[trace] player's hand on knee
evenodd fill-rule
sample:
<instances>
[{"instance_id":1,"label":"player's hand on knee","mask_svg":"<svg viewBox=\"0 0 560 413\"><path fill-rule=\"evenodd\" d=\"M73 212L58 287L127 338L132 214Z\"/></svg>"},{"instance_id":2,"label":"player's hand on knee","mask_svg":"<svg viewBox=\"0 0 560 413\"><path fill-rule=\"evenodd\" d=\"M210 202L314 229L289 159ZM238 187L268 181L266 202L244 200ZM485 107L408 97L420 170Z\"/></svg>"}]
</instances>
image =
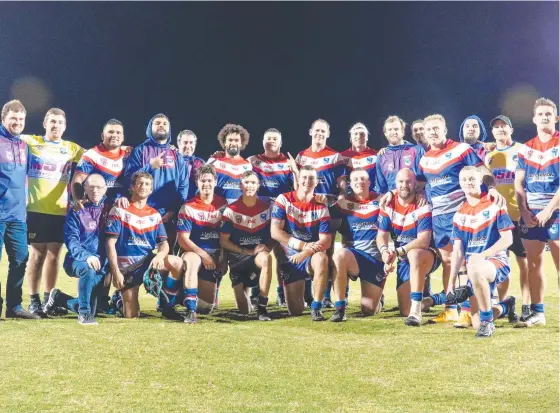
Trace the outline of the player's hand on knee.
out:
<instances>
[{"instance_id":1,"label":"player's hand on knee","mask_svg":"<svg viewBox=\"0 0 560 413\"><path fill-rule=\"evenodd\" d=\"M161 255L157 254L156 255L152 260L150 266L152 268L159 271L165 269L164 257L160 256Z\"/></svg>"},{"instance_id":2,"label":"player's hand on knee","mask_svg":"<svg viewBox=\"0 0 560 413\"><path fill-rule=\"evenodd\" d=\"M261 252L270 252L269 248L264 244L259 244L254 248L252 256L253 255L257 255Z\"/></svg>"},{"instance_id":3,"label":"player's hand on knee","mask_svg":"<svg viewBox=\"0 0 560 413\"><path fill-rule=\"evenodd\" d=\"M202 263L205 269L208 270L213 270L216 268L216 264L212 257L207 253L205 251L203 255L201 255L201 257Z\"/></svg>"},{"instance_id":4,"label":"player's hand on knee","mask_svg":"<svg viewBox=\"0 0 560 413\"><path fill-rule=\"evenodd\" d=\"M114 274L113 279L113 284L115 288L119 290L123 288L124 288L124 275L119 271L118 271Z\"/></svg>"},{"instance_id":5,"label":"player's hand on knee","mask_svg":"<svg viewBox=\"0 0 560 413\"><path fill-rule=\"evenodd\" d=\"M93 255L87 258L87 260L88 266L92 269L96 271L99 271L101 268L101 264L98 257L97 257Z\"/></svg>"}]
</instances>

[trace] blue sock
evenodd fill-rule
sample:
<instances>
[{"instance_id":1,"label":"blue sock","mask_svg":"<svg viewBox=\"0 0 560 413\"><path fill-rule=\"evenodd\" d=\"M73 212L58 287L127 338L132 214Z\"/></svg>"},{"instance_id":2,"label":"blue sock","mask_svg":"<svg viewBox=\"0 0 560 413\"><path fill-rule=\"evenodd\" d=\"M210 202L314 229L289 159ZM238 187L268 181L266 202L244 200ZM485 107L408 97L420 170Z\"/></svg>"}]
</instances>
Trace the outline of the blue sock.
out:
<instances>
[{"instance_id":1,"label":"blue sock","mask_svg":"<svg viewBox=\"0 0 560 413\"><path fill-rule=\"evenodd\" d=\"M277 296L283 299L285 298L284 295L284 290L283 286L278 286L277 289Z\"/></svg>"},{"instance_id":2,"label":"blue sock","mask_svg":"<svg viewBox=\"0 0 560 413\"><path fill-rule=\"evenodd\" d=\"M493 311L491 310L487 311L480 311L480 321L492 322L493 320Z\"/></svg>"},{"instance_id":3,"label":"blue sock","mask_svg":"<svg viewBox=\"0 0 560 413\"><path fill-rule=\"evenodd\" d=\"M544 313L544 303L539 303L541 304L531 304L531 310L536 313Z\"/></svg>"},{"instance_id":4,"label":"blue sock","mask_svg":"<svg viewBox=\"0 0 560 413\"><path fill-rule=\"evenodd\" d=\"M344 300L340 300L342 301L336 301L335 304L334 303L336 309L346 308L346 301Z\"/></svg>"},{"instance_id":5,"label":"blue sock","mask_svg":"<svg viewBox=\"0 0 560 413\"><path fill-rule=\"evenodd\" d=\"M172 306L175 304L176 295L177 295L180 285L180 280L175 279L169 274L165 280L165 282L163 288L164 293L166 294L169 300L169 305Z\"/></svg>"},{"instance_id":6,"label":"blue sock","mask_svg":"<svg viewBox=\"0 0 560 413\"><path fill-rule=\"evenodd\" d=\"M185 298L183 302L184 306L190 311L196 311L197 304L198 288L186 288L188 289L184 289L184 294Z\"/></svg>"},{"instance_id":7,"label":"blue sock","mask_svg":"<svg viewBox=\"0 0 560 413\"><path fill-rule=\"evenodd\" d=\"M323 306L323 302L313 301L311 305L311 308L315 310L321 310Z\"/></svg>"},{"instance_id":8,"label":"blue sock","mask_svg":"<svg viewBox=\"0 0 560 413\"><path fill-rule=\"evenodd\" d=\"M423 294L424 293L418 292L412 292L411 291L410 296L411 301L415 301L418 302L422 300Z\"/></svg>"},{"instance_id":9,"label":"blue sock","mask_svg":"<svg viewBox=\"0 0 560 413\"><path fill-rule=\"evenodd\" d=\"M461 311L466 311L470 312L471 309L470 302L471 301L467 300L461 303Z\"/></svg>"},{"instance_id":10,"label":"blue sock","mask_svg":"<svg viewBox=\"0 0 560 413\"><path fill-rule=\"evenodd\" d=\"M445 292L443 290L442 292L431 295L430 297L433 301L435 306L436 305L440 305L445 304L446 298Z\"/></svg>"},{"instance_id":11,"label":"blue sock","mask_svg":"<svg viewBox=\"0 0 560 413\"><path fill-rule=\"evenodd\" d=\"M326 290L324 295L324 299L326 299L330 300L331 298L332 281L330 280L329 279L326 288Z\"/></svg>"},{"instance_id":12,"label":"blue sock","mask_svg":"<svg viewBox=\"0 0 560 413\"><path fill-rule=\"evenodd\" d=\"M507 314L509 310L509 307L507 303L503 301L502 301L498 303L498 305L500 308L501 312L498 318L501 318Z\"/></svg>"}]
</instances>

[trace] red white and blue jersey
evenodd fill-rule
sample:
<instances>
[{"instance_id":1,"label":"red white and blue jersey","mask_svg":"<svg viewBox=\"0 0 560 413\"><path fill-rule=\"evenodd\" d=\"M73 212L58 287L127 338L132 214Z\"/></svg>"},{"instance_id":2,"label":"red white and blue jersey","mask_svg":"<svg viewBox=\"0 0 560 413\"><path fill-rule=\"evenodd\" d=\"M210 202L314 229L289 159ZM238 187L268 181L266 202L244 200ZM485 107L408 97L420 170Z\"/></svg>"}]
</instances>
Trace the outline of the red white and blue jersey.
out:
<instances>
[{"instance_id":1,"label":"red white and blue jersey","mask_svg":"<svg viewBox=\"0 0 560 413\"><path fill-rule=\"evenodd\" d=\"M518 161L517 170L524 170L526 174L525 177L525 186L527 194L527 202L530 209L543 209L555 195L559 188L559 177L560 157L559 149L560 141L558 130L549 141L544 144L537 136L520 147L518 154Z\"/></svg>"},{"instance_id":2,"label":"red white and blue jersey","mask_svg":"<svg viewBox=\"0 0 560 413\"><path fill-rule=\"evenodd\" d=\"M492 202L487 196L483 196L477 204L472 206L467 202L463 203L455 214L453 220L453 233L452 240L461 240L467 261L471 254L483 252L494 245L500 239L500 232L514 229L513 223L507 213L506 207L499 207ZM504 250L497 253L493 258L497 259L504 266L509 265L508 261L507 250Z\"/></svg>"},{"instance_id":3,"label":"red white and blue jersey","mask_svg":"<svg viewBox=\"0 0 560 413\"><path fill-rule=\"evenodd\" d=\"M207 162L215 167L217 178L217 185L215 189L215 194L226 199L228 204L230 204L239 199L242 195L242 191L240 187L241 179L242 174L247 171L252 170L252 165L246 160L242 158L240 159L226 158L228 157L217 158L211 157Z\"/></svg>"},{"instance_id":4,"label":"red white and blue jersey","mask_svg":"<svg viewBox=\"0 0 560 413\"><path fill-rule=\"evenodd\" d=\"M154 209L146 205L139 209L131 203L128 208L113 207L110 212L106 225L105 234L110 237L118 237L115 247L116 249L118 264L120 269L124 269L142 259L153 250L155 249L157 245L167 239L167 235L162 220L161 215Z\"/></svg>"},{"instance_id":5,"label":"red white and blue jersey","mask_svg":"<svg viewBox=\"0 0 560 413\"><path fill-rule=\"evenodd\" d=\"M361 152L356 151L351 147L340 154L346 166L345 175L349 176L352 171L357 168L361 168L367 171L370 179L370 191L373 191L375 184L375 180L377 156L377 151L371 148L367 147Z\"/></svg>"},{"instance_id":6,"label":"red white and blue jersey","mask_svg":"<svg viewBox=\"0 0 560 413\"><path fill-rule=\"evenodd\" d=\"M480 166L483 164L470 145L464 143L460 143L447 139L444 148L440 149L430 149L420 160L420 169L427 181L429 187L427 192L432 204L432 215L436 216L455 212L464 201L465 197L464 193L460 187L459 180L459 174L462 168L466 166Z\"/></svg>"},{"instance_id":7,"label":"red white and blue jersey","mask_svg":"<svg viewBox=\"0 0 560 413\"><path fill-rule=\"evenodd\" d=\"M105 180L107 188L107 197L109 201L113 201L117 198L124 194L123 187L123 173L126 160L131 151L131 147L122 147L115 153L110 152L101 144L91 149L87 150L82 156L77 165L75 172L87 175L95 173L102 175Z\"/></svg>"},{"instance_id":8,"label":"red white and blue jersey","mask_svg":"<svg viewBox=\"0 0 560 413\"><path fill-rule=\"evenodd\" d=\"M309 202L303 202L298 199L296 190L278 196L274 204L271 215L272 219L284 220L284 231L295 238L305 242L315 242L319 240L319 234L331 234L331 221L328 209L326 205L316 202L314 199ZM288 247L281 245L285 252L290 256L298 252Z\"/></svg>"},{"instance_id":9,"label":"red white and blue jersey","mask_svg":"<svg viewBox=\"0 0 560 413\"><path fill-rule=\"evenodd\" d=\"M229 205L225 210L223 214L223 222L221 232L231 234L230 239L233 243L243 248L251 249L260 244L268 244L271 238L271 234L270 225L271 221L270 212L270 203L258 199L255 205L250 207L245 205L240 198L239 200Z\"/></svg>"},{"instance_id":10,"label":"red white and blue jersey","mask_svg":"<svg viewBox=\"0 0 560 413\"><path fill-rule=\"evenodd\" d=\"M345 175L345 164L341 154L326 146L324 149L318 152L313 152L311 148L306 149L298 154L295 160L298 168L306 165L310 165L316 169L318 177L318 183L315 189L315 194L334 195L338 195L338 191L336 182L337 178Z\"/></svg>"},{"instance_id":11,"label":"red white and blue jersey","mask_svg":"<svg viewBox=\"0 0 560 413\"><path fill-rule=\"evenodd\" d=\"M365 200L361 201L356 199L355 195L349 195L348 197L338 200L333 211L333 218L342 218L341 225L338 231L343 238L344 246L351 247L364 252L381 261L381 255L376 245L376 240L378 228L377 226L380 209L376 199L378 195L371 191L369 197Z\"/></svg>"},{"instance_id":12,"label":"red white and blue jersey","mask_svg":"<svg viewBox=\"0 0 560 413\"><path fill-rule=\"evenodd\" d=\"M406 245L418 237L421 232L428 231L432 231L432 206L428 203L420 208L415 200L407 205L401 204L397 196L394 196L386 206L385 210L381 210L379 215L378 230L381 232L390 232L394 235L393 239L396 247L401 247Z\"/></svg>"},{"instance_id":13,"label":"red white and blue jersey","mask_svg":"<svg viewBox=\"0 0 560 413\"><path fill-rule=\"evenodd\" d=\"M279 157L273 158L268 157L263 154L250 156L247 160L251 163L253 171L256 173L260 181L260 187L258 193L259 198L266 201L273 201L279 195L290 191L293 187L293 175L288 165L288 159L284 154L280 154Z\"/></svg>"},{"instance_id":14,"label":"red white and blue jersey","mask_svg":"<svg viewBox=\"0 0 560 413\"><path fill-rule=\"evenodd\" d=\"M204 203L198 194L182 206L178 214L177 225L177 233L181 232L190 233L190 238L196 245L210 254L220 249L219 240L219 234L222 221L222 215L227 205L226 200L220 196L214 195L212 202L209 204Z\"/></svg>"}]
</instances>

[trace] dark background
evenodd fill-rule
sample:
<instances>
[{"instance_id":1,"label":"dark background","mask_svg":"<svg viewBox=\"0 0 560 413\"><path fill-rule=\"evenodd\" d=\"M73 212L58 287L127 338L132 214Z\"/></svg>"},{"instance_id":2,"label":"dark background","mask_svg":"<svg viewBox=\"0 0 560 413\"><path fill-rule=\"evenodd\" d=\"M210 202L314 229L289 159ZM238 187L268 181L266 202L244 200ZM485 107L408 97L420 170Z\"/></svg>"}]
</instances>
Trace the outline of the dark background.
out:
<instances>
[{"instance_id":1,"label":"dark background","mask_svg":"<svg viewBox=\"0 0 560 413\"><path fill-rule=\"evenodd\" d=\"M29 110L26 133L43 133L42 122L45 111L53 105L66 110L69 122L65 137L89 148L97 143L104 122L113 116L124 122L127 143L134 146L144 140L146 123L156 112L165 112L171 119L173 141L180 129L191 128L199 137L198 155L206 157L217 148L216 134L225 123L239 123L248 129L252 137L245 156L262 151L261 137L266 128L275 127L283 132L284 149L294 153L309 145L308 130L313 120L321 116L332 124L329 145L340 151L348 147L348 131L355 121L365 122L371 133L370 146L378 148L387 144L381 132L385 117L396 113L408 122L435 112L444 114L448 122L449 136L455 138L462 119L474 112L487 122L500 112L511 116L515 126L514 138L523 142L536 134L530 118L535 97L545 96L559 103L559 2L448 2L336 3L332 2L236 3L201 2L189 3L94 3L0 3L0 97L2 102L18 96Z\"/></svg>"}]
</instances>

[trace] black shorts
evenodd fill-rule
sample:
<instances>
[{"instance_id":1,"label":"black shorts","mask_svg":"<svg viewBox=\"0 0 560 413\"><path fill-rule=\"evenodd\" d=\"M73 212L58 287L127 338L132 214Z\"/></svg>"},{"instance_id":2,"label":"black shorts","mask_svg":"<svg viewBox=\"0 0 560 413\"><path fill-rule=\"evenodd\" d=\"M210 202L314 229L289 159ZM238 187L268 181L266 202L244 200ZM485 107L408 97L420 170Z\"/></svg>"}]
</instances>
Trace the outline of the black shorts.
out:
<instances>
[{"instance_id":1,"label":"black shorts","mask_svg":"<svg viewBox=\"0 0 560 413\"><path fill-rule=\"evenodd\" d=\"M125 291L132 288L139 286L143 284L144 274L149 268L152 261L155 256L154 252L149 252L148 255L135 263L127 267L121 271L124 277L124 288L120 291Z\"/></svg>"},{"instance_id":2,"label":"black shorts","mask_svg":"<svg viewBox=\"0 0 560 413\"><path fill-rule=\"evenodd\" d=\"M514 227L512 231L513 241L511 245L508 249L509 251L513 252L515 256L520 257L526 257L526 252L523 245L521 238L521 233L519 223L518 221L513 221Z\"/></svg>"},{"instance_id":3,"label":"black shorts","mask_svg":"<svg viewBox=\"0 0 560 413\"><path fill-rule=\"evenodd\" d=\"M64 243L64 234L65 216L61 215L55 215L32 212L27 212L28 244L35 243Z\"/></svg>"},{"instance_id":4,"label":"black shorts","mask_svg":"<svg viewBox=\"0 0 560 413\"><path fill-rule=\"evenodd\" d=\"M232 288L241 283L246 287L254 287L259 285L259 279L260 271L255 262L255 256L235 254L229 253L228 259L230 278L232 282Z\"/></svg>"}]
</instances>

